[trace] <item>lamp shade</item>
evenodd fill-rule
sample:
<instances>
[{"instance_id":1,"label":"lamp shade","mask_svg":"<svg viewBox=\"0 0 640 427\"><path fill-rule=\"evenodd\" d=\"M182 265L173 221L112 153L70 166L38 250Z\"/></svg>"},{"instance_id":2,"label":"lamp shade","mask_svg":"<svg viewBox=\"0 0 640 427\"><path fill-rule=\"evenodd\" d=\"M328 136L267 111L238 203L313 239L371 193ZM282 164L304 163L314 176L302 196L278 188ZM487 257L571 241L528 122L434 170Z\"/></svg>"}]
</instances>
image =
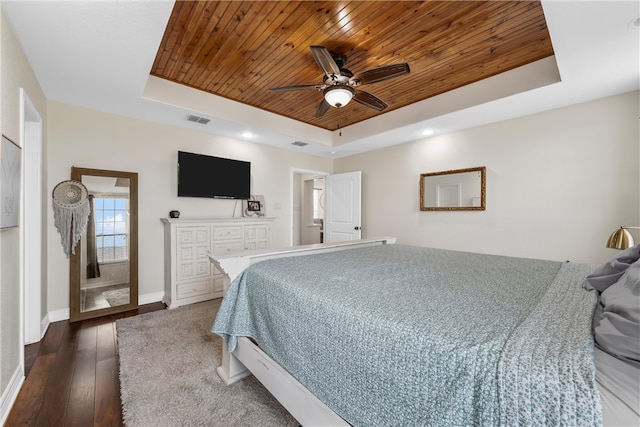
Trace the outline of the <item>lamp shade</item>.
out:
<instances>
[{"instance_id":1,"label":"lamp shade","mask_svg":"<svg viewBox=\"0 0 640 427\"><path fill-rule=\"evenodd\" d=\"M331 86L324 90L324 98L331 106L336 107L342 107L348 104L352 98L355 94L354 89L349 86L343 85L335 85Z\"/></svg>"},{"instance_id":2,"label":"lamp shade","mask_svg":"<svg viewBox=\"0 0 640 427\"><path fill-rule=\"evenodd\" d=\"M626 249L632 247L635 243L632 235L624 228L622 227L612 233L607 242L607 248Z\"/></svg>"}]
</instances>

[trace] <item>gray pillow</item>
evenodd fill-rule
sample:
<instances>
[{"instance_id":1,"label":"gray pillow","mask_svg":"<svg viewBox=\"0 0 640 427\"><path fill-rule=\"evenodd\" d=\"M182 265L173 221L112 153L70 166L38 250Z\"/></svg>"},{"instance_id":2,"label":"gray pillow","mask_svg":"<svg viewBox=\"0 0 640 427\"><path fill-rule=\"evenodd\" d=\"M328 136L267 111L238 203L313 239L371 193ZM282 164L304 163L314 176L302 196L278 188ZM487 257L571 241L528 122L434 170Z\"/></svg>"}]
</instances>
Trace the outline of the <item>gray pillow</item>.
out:
<instances>
[{"instance_id":1,"label":"gray pillow","mask_svg":"<svg viewBox=\"0 0 640 427\"><path fill-rule=\"evenodd\" d=\"M597 290L602 293L610 286L617 282L629 267L632 264L640 259L640 243L619 253L618 255L599 267L591 274L587 277L584 284L584 288L588 290Z\"/></svg>"},{"instance_id":2,"label":"gray pillow","mask_svg":"<svg viewBox=\"0 0 640 427\"><path fill-rule=\"evenodd\" d=\"M595 328L594 333L596 343L606 351L616 357L640 362L640 260L631 265L617 282L610 286L601 294L602 312L599 323Z\"/></svg>"}]
</instances>

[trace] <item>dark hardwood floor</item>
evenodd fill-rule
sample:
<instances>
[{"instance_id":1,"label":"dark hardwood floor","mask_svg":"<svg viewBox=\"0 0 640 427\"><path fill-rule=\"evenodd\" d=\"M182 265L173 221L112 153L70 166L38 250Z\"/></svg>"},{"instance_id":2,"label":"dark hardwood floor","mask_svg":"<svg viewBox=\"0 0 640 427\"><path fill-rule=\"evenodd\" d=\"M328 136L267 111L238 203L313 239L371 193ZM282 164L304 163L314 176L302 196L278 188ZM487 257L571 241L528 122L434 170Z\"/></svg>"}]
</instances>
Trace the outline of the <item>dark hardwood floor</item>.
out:
<instances>
[{"instance_id":1,"label":"dark hardwood floor","mask_svg":"<svg viewBox=\"0 0 640 427\"><path fill-rule=\"evenodd\" d=\"M26 379L4 426L123 426L121 407L119 373L117 356L115 320L164 309L164 304L159 302L142 306L132 311L74 323L66 321L51 323L44 337L40 342L25 347L25 363Z\"/></svg>"}]
</instances>

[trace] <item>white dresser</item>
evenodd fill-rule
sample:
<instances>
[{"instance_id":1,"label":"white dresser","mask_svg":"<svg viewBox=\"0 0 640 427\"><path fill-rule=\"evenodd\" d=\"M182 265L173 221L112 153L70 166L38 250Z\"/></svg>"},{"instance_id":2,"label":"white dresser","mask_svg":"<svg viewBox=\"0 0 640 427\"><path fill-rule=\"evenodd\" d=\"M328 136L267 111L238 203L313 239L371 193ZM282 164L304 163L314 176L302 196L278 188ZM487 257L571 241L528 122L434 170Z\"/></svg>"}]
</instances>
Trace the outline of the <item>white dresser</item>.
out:
<instances>
[{"instance_id":1,"label":"white dresser","mask_svg":"<svg viewBox=\"0 0 640 427\"><path fill-rule=\"evenodd\" d=\"M274 218L227 218L205 219L181 219L161 218L165 228L165 295L163 301L170 309L223 296L225 276L214 268L209 259L209 254L228 254L245 250L269 249L271 242L271 223Z\"/></svg>"}]
</instances>

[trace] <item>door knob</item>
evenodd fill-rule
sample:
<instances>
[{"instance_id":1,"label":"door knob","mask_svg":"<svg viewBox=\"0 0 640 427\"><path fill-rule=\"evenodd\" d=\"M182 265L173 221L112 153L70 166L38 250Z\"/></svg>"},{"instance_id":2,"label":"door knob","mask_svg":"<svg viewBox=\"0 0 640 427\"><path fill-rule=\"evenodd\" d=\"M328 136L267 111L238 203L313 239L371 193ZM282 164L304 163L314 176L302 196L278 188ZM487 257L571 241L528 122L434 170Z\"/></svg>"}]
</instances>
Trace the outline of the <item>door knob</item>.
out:
<instances>
[{"instance_id":1,"label":"door knob","mask_svg":"<svg viewBox=\"0 0 640 427\"><path fill-rule=\"evenodd\" d=\"M354 230L359 230L362 228L358 226L356 226L355 225Z\"/></svg>"}]
</instances>

